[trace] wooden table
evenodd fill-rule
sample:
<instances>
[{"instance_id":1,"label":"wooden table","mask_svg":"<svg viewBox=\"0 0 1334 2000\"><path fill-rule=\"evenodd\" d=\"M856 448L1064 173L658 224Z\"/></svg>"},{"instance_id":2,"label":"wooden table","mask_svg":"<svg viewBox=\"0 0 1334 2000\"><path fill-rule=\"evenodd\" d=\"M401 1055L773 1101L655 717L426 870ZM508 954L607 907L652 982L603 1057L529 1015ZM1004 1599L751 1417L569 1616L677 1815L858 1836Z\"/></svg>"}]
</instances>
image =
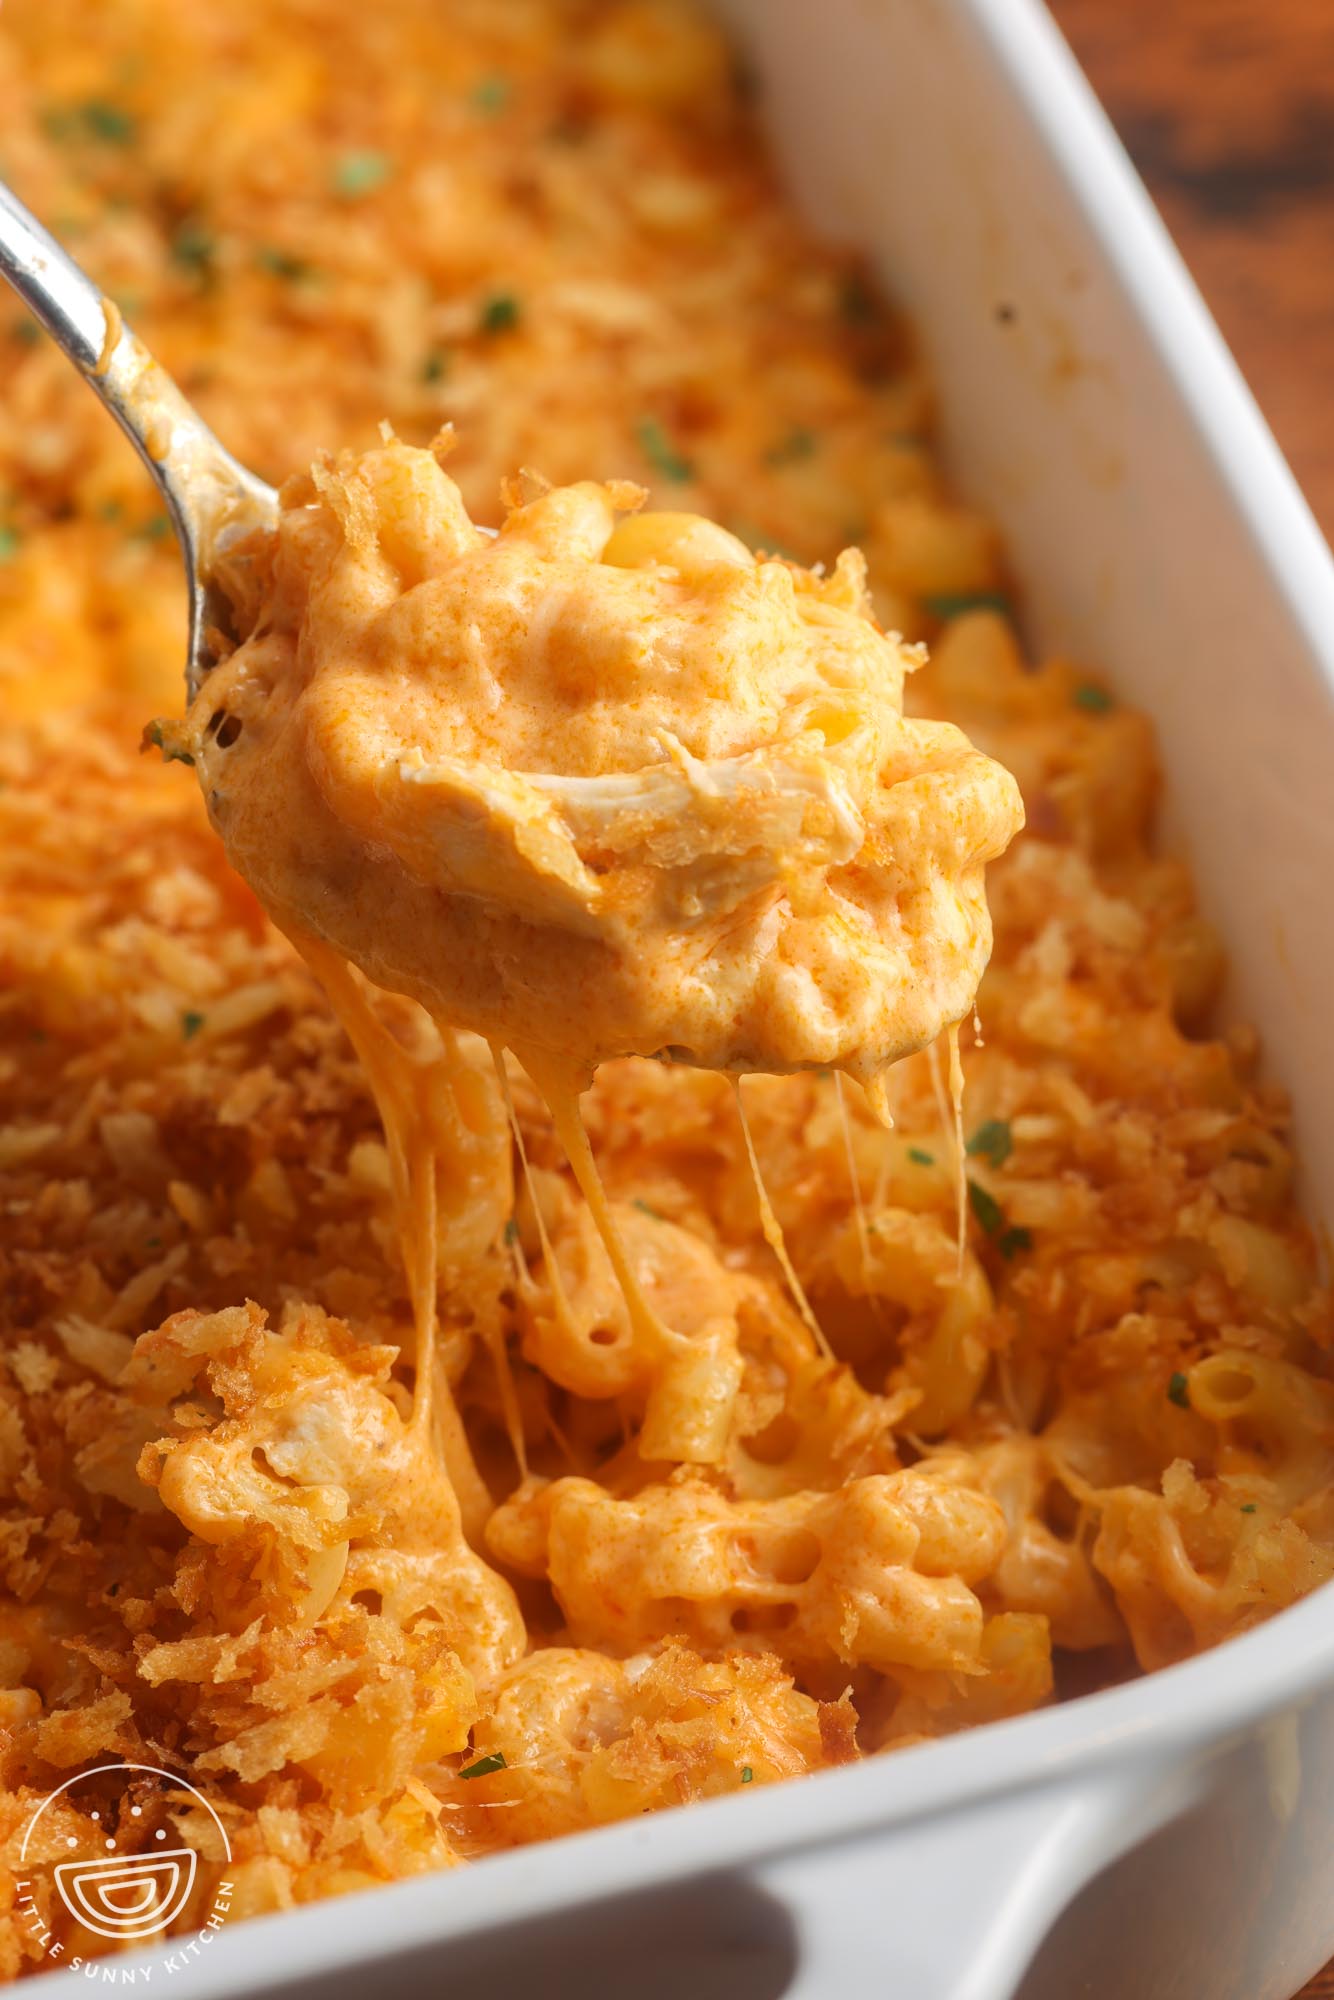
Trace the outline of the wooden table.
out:
<instances>
[{"instance_id":1,"label":"wooden table","mask_svg":"<svg viewBox=\"0 0 1334 2000\"><path fill-rule=\"evenodd\" d=\"M1328 536L1334 541L1334 0L1048 0L1168 222Z\"/></svg>"},{"instance_id":2,"label":"wooden table","mask_svg":"<svg viewBox=\"0 0 1334 2000\"><path fill-rule=\"evenodd\" d=\"M1327 534L1334 542L1334 0L1048 0L1165 216ZM1333 1961L1304 1991L1299 2000L1334 2000Z\"/></svg>"}]
</instances>

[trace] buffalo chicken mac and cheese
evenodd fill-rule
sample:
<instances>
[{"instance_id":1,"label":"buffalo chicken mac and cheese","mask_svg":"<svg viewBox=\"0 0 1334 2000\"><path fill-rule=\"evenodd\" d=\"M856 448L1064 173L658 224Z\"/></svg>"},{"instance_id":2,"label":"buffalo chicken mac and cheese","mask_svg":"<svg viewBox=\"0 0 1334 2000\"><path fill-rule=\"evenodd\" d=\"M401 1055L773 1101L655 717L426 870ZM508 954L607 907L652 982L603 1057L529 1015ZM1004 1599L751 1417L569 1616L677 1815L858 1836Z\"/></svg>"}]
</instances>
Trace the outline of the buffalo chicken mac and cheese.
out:
<instances>
[{"instance_id":1,"label":"buffalo chicken mac and cheese","mask_svg":"<svg viewBox=\"0 0 1334 2000\"><path fill-rule=\"evenodd\" d=\"M1334 1388L1329 1301L1294 1197L1286 1101L1262 1076L1255 1033L1213 1018L1223 960L1182 865L1156 849L1153 732L1083 663L1025 656L1000 542L935 465L930 384L907 330L855 260L812 241L773 183L732 52L689 0L248 0L10 0L0 21L0 172L89 266L238 457L286 488L281 531L239 608L242 642L142 757L144 719L177 716L186 620L178 557L132 451L15 303L0 329L0 1977L107 1950L49 1890L56 1860L138 1838L134 1782L79 1788L48 1813L20 1895L19 1842L40 1801L94 1765L147 1764L188 1778L170 1820L198 1864L182 1930L208 1909L230 1843L233 1920L925 1742L1193 1654L1284 1608L1334 1573Z\"/></svg>"}]
</instances>

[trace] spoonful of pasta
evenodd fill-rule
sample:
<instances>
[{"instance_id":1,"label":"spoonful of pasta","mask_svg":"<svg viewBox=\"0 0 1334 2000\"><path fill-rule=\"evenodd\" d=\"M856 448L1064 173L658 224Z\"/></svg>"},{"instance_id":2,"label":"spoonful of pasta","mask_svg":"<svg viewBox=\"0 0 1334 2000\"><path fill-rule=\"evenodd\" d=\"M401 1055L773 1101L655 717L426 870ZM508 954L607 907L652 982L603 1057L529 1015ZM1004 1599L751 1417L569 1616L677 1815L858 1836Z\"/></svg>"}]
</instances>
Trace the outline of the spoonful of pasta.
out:
<instances>
[{"instance_id":1,"label":"spoonful of pasta","mask_svg":"<svg viewBox=\"0 0 1334 2000\"><path fill-rule=\"evenodd\" d=\"M558 1062L579 1088L608 1057L652 1054L734 1073L831 1066L878 1092L886 1068L968 1013L991 945L982 873L1022 823L1015 781L951 725L904 716L903 682L922 654L875 624L859 552L846 551L828 574L764 556L701 516L643 511L644 490L618 481L551 488L532 474L511 483L498 534L474 524L446 467L450 433L425 451L386 437L362 455L326 456L275 493L234 461L96 288L12 195L0 189L0 267L128 432L161 490L184 553L191 595L186 716L155 727L165 751L194 761L211 817L234 863L283 927L423 1004L434 1018L514 1049L534 1073Z\"/></svg>"}]
</instances>

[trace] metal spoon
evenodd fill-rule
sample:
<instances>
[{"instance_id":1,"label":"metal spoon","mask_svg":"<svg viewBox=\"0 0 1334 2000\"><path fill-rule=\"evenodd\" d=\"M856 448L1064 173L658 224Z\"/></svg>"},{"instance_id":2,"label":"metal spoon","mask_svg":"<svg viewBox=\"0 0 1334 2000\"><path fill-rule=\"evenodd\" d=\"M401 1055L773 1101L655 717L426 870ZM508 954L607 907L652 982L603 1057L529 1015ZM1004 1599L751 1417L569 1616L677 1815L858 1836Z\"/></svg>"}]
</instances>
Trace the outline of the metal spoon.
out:
<instances>
[{"instance_id":1,"label":"metal spoon","mask_svg":"<svg viewBox=\"0 0 1334 2000\"><path fill-rule=\"evenodd\" d=\"M259 528L273 529L278 519L278 494L237 462L212 433L169 376L124 323L118 310L8 188L0 183L0 270L130 437L160 491L182 549L189 592L189 633L186 681L191 700L216 656L210 633L227 632L231 615L227 600L211 578L218 556L231 543Z\"/></svg>"}]
</instances>

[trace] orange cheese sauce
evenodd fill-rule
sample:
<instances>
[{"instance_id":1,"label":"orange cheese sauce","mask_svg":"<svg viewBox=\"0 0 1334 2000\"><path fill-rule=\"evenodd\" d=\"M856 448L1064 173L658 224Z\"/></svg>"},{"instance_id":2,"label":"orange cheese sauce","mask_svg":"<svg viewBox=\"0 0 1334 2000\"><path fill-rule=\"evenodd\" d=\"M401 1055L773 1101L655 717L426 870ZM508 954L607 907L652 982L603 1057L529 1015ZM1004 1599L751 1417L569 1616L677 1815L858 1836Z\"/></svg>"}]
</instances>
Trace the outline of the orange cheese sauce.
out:
<instances>
[{"instance_id":1,"label":"orange cheese sauce","mask_svg":"<svg viewBox=\"0 0 1334 2000\"><path fill-rule=\"evenodd\" d=\"M904 716L903 679L922 657L876 627L859 556L844 555L828 577L754 554L734 536L699 517L638 513L639 491L588 484L548 490L512 508L494 541L474 528L457 487L430 452L393 442L291 483L264 581L243 614L253 633L209 678L176 742L189 750L228 854L282 923L324 938L381 985L414 995L436 1019L558 1058L581 1081L614 1055L654 1055L730 1071L836 1065L866 1083L970 1011L991 942L982 875L1023 821L1016 783L953 726Z\"/></svg>"}]
</instances>

